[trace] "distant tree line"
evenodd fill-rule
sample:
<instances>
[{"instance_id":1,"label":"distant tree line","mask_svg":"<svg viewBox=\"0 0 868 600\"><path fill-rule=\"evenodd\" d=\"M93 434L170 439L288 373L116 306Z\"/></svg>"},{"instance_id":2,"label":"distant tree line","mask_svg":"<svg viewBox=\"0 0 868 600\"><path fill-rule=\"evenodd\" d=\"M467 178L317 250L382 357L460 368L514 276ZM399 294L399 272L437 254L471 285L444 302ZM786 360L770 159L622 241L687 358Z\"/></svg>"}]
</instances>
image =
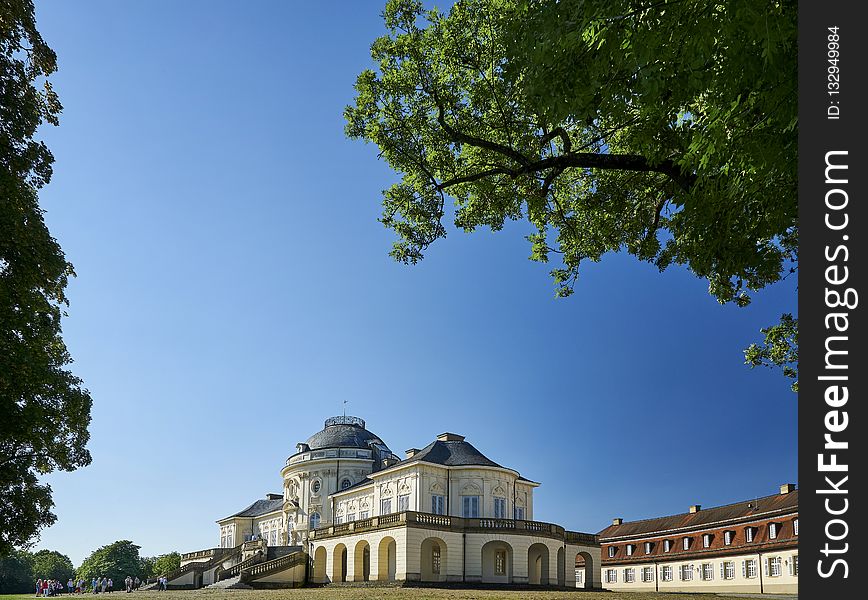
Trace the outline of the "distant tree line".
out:
<instances>
[{"instance_id":1,"label":"distant tree line","mask_svg":"<svg viewBox=\"0 0 868 600\"><path fill-rule=\"evenodd\" d=\"M145 580L156 575L167 574L180 567L180 554L175 551L155 557L140 557L139 546L128 540L121 540L94 550L76 569L69 557L57 551L43 550L33 553L23 550L14 550L6 556L0 559L0 594L28 593L34 591L34 584L37 579L55 579L65 584L70 578L80 578L88 582L95 577L104 577L112 579L119 585L127 575Z\"/></svg>"}]
</instances>

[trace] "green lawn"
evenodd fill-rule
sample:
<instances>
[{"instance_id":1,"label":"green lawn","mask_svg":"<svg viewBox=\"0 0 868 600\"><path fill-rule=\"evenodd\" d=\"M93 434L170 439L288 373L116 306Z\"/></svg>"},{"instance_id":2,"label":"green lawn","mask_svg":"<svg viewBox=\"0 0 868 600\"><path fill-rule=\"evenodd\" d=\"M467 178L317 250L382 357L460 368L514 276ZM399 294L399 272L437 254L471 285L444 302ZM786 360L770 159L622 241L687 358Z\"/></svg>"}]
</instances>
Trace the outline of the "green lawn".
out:
<instances>
[{"instance_id":1,"label":"green lawn","mask_svg":"<svg viewBox=\"0 0 868 600\"><path fill-rule=\"evenodd\" d=\"M320 588L310 588L287 590L209 590L154 592L134 592L129 600L335 600L413 600L422 599L465 600L666 600L712 599L717 600L744 600L729 596L702 594L687 594L604 592L562 591L496 590L409 588L359 588L340 586L328 586ZM29 600L35 597L31 594L17 595L0 595L0 600ZM125 600L126 594L122 592L115 592L110 595L118 600ZM85 600L93 596L87 595L80 598Z\"/></svg>"}]
</instances>

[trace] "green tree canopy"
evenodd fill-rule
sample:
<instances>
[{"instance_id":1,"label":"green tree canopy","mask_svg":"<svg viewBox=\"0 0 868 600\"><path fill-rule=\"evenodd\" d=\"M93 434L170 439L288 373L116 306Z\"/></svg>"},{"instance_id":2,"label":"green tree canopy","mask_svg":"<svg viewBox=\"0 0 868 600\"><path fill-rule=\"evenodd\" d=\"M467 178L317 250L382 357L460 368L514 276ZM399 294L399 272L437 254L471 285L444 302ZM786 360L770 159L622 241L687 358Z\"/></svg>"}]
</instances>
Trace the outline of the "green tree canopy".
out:
<instances>
[{"instance_id":1,"label":"green tree canopy","mask_svg":"<svg viewBox=\"0 0 868 600\"><path fill-rule=\"evenodd\" d=\"M383 158L402 176L400 181L384 192L382 222L398 234L391 256L405 263L417 263L431 244L446 235L447 194L455 204L454 225L468 232L482 226L500 230L507 219L528 221L531 259L543 262L557 259L553 274L558 296L572 293L583 260L599 261L606 252L625 251L662 269L678 263L709 282L709 291L719 302L749 303L749 294L778 280L797 263L797 214L796 5L791 0L734 0L722 3L688 0L460 0L446 13L425 10L417 0L389 0L383 13L388 32L371 45L376 68L362 72L357 79L355 104L345 110L348 136L376 143Z\"/></svg>"},{"instance_id":2,"label":"green tree canopy","mask_svg":"<svg viewBox=\"0 0 868 600\"><path fill-rule=\"evenodd\" d=\"M53 504L50 487L39 482L38 476L58 469L70 471L90 463L91 458L86 448L92 400L79 379L65 367L72 361L61 337L61 319L66 302L65 287L74 270L45 226L36 191L50 181L53 157L46 145L33 139L38 127L45 123L56 125L62 107L46 78L56 70L56 57L36 29L32 0L4 0L0 5L0 556L9 553L14 546L26 546L41 529L57 520L51 511Z\"/></svg>"},{"instance_id":3,"label":"green tree canopy","mask_svg":"<svg viewBox=\"0 0 868 600\"><path fill-rule=\"evenodd\" d=\"M13 594L34 593L36 577L34 577L30 555L25 551L13 550L5 556L0 556L0 594Z\"/></svg>"},{"instance_id":4,"label":"green tree canopy","mask_svg":"<svg viewBox=\"0 0 868 600\"><path fill-rule=\"evenodd\" d=\"M128 540L122 540L99 548L86 558L76 571L76 576L89 580L95 577L102 577L111 578L118 587L127 575L143 578L142 561L139 555L139 547Z\"/></svg>"},{"instance_id":5,"label":"green tree canopy","mask_svg":"<svg viewBox=\"0 0 868 600\"><path fill-rule=\"evenodd\" d=\"M179 568L180 568L181 557L179 553L175 551L156 557L153 563L153 574L165 575Z\"/></svg>"},{"instance_id":6,"label":"green tree canopy","mask_svg":"<svg viewBox=\"0 0 868 600\"><path fill-rule=\"evenodd\" d=\"M33 572L35 577L45 579L54 579L64 583L75 575L75 570L69 557L57 551L43 550L31 554L31 561Z\"/></svg>"}]
</instances>

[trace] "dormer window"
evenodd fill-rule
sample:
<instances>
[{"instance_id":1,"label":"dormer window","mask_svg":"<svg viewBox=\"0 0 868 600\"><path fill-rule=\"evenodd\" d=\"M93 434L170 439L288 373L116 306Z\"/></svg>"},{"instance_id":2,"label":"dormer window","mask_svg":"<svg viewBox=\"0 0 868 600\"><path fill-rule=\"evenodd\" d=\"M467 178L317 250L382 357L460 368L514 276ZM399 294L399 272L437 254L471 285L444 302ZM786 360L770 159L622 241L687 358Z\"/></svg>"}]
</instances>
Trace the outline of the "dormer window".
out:
<instances>
[{"instance_id":1,"label":"dormer window","mask_svg":"<svg viewBox=\"0 0 868 600\"><path fill-rule=\"evenodd\" d=\"M645 554L650 554L653 546L651 542L644 542L644 550Z\"/></svg>"},{"instance_id":2,"label":"dormer window","mask_svg":"<svg viewBox=\"0 0 868 600\"><path fill-rule=\"evenodd\" d=\"M628 556L632 556L633 552L635 546L631 544L627 544L626 547L626 555Z\"/></svg>"},{"instance_id":3,"label":"dormer window","mask_svg":"<svg viewBox=\"0 0 868 600\"><path fill-rule=\"evenodd\" d=\"M689 550L691 541L691 537L684 537L682 542L683 548L683 550Z\"/></svg>"},{"instance_id":4,"label":"dormer window","mask_svg":"<svg viewBox=\"0 0 868 600\"><path fill-rule=\"evenodd\" d=\"M794 535L798 536L799 519L797 518L795 518L793 522Z\"/></svg>"},{"instance_id":5,"label":"dormer window","mask_svg":"<svg viewBox=\"0 0 868 600\"><path fill-rule=\"evenodd\" d=\"M776 523L770 523L768 529L769 527L769 538L772 539L776 539L778 535L779 527L780 526Z\"/></svg>"},{"instance_id":6,"label":"dormer window","mask_svg":"<svg viewBox=\"0 0 868 600\"><path fill-rule=\"evenodd\" d=\"M724 543L725 545L729 545L732 543L733 533L732 531L725 531L724 534Z\"/></svg>"},{"instance_id":7,"label":"dormer window","mask_svg":"<svg viewBox=\"0 0 868 600\"><path fill-rule=\"evenodd\" d=\"M609 546L608 549L608 556L612 559L615 555L616 550L615 546Z\"/></svg>"},{"instance_id":8,"label":"dormer window","mask_svg":"<svg viewBox=\"0 0 868 600\"><path fill-rule=\"evenodd\" d=\"M745 536L746 542L753 542L757 531L757 527L745 527Z\"/></svg>"},{"instance_id":9,"label":"dormer window","mask_svg":"<svg viewBox=\"0 0 868 600\"><path fill-rule=\"evenodd\" d=\"M711 534L703 534L702 538L703 542L703 547L705 548L709 548L711 544L712 536Z\"/></svg>"},{"instance_id":10,"label":"dormer window","mask_svg":"<svg viewBox=\"0 0 868 600\"><path fill-rule=\"evenodd\" d=\"M673 541L666 539L668 540L664 540L664 552L668 552L671 550L672 542Z\"/></svg>"}]
</instances>

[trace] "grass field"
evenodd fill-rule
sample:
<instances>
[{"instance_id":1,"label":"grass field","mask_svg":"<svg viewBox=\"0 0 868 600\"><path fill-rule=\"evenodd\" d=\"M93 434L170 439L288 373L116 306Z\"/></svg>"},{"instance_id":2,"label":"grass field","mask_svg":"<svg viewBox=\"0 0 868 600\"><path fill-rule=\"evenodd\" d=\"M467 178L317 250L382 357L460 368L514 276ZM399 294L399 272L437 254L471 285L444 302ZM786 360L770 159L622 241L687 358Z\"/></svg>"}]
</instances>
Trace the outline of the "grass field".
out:
<instances>
[{"instance_id":1,"label":"grass field","mask_svg":"<svg viewBox=\"0 0 868 600\"><path fill-rule=\"evenodd\" d=\"M429 588L365 588L338 586L327 586L320 588L311 588L280 590L205 590L157 592L136 592L129 596L130 600L338 600L414 600L421 599L444 600L659 600L744 600L733 596L705 594L688 594L604 592L516 590L433 589ZM0 600L30 600L35 597L30 594L18 595L0 595ZM120 600L126 600L126 593L116 592L110 595ZM80 597L85 600L90 595Z\"/></svg>"}]
</instances>

